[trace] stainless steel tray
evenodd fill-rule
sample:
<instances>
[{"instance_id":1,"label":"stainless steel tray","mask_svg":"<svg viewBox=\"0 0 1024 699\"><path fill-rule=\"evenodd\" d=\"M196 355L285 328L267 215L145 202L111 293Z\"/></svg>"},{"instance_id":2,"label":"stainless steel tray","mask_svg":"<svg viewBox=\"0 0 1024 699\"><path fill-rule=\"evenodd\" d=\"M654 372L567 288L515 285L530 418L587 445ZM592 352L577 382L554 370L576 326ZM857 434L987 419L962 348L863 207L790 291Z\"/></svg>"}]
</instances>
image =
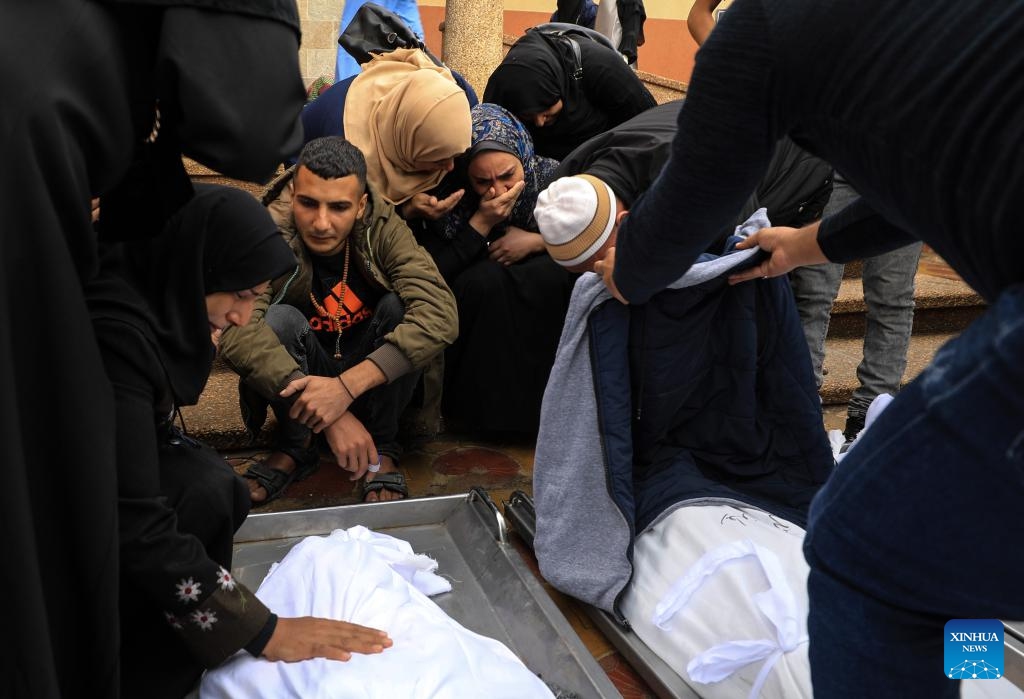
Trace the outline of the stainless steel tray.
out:
<instances>
[{"instance_id":1,"label":"stainless steel tray","mask_svg":"<svg viewBox=\"0 0 1024 699\"><path fill-rule=\"evenodd\" d=\"M660 699L699 699L699 694L686 684L676 672L658 656L632 631L619 623L609 613L580 601L579 605L629 664L642 678ZM507 502L503 503L505 513L513 529L525 542L533 551L536 528L536 514L532 498L521 491L515 491Z\"/></svg>"},{"instance_id":2,"label":"stainless steel tray","mask_svg":"<svg viewBox=\"0 0 1024 699\"><path fill-rule=\"evenodd\" d=\"M608 699L622 697L508 540L506 521L485 491L476 488L468 494L326 508L250 515L235 536L233 575L252 589L257 588L273 563L282 559L295 544L308 535L325 535L334 530L359 525L406 540L417 553L427 554L439 562L438 572L453 582L453 591L431 598L447 613L469 629L505 643L538 676L561 689L586 697Z\"/></svg>"}]
</instances>

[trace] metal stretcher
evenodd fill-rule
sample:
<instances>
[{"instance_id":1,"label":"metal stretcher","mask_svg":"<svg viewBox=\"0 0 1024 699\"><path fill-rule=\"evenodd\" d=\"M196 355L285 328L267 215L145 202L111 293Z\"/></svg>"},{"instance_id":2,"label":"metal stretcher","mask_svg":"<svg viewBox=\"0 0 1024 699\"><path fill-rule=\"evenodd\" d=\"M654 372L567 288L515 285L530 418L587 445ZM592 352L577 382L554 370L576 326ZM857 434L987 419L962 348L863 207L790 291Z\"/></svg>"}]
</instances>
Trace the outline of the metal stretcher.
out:
<instances>
[{"instance_id":1,"label":"metal stretcher","mask_svg":"<svg viewBox=\"0 0 1024 699\"><path fill-rule=\"evenodd\" d=\"M700 699L699 695L634 633L617 622L606 612L590 605L580 602L582 609L630 665L645 681L660 699ZM503 505L504 511L510 525L532 551L536 528L536 515L532 498L521 491L515 491Z\"/></svg>"},{"instance_id":2,"label":"metal stretcher","mask_svg":"<svg viewBox=\"0 0 1024 699\"><path fill-rule=\"evenodd\" d=\"M408 541L417 553L426 554L438 561L438 573L451 580L454 590L431 598L448 614L469 629L503 642L540 678L571 696L606 699L622 697L509 541L507 522L486 492L476 488L468 494L286 512L250 515L235 536L233 575L252 590L257 588L274 562L280 561L300 539L358 525Z\"/></svg>"}]
</instances>

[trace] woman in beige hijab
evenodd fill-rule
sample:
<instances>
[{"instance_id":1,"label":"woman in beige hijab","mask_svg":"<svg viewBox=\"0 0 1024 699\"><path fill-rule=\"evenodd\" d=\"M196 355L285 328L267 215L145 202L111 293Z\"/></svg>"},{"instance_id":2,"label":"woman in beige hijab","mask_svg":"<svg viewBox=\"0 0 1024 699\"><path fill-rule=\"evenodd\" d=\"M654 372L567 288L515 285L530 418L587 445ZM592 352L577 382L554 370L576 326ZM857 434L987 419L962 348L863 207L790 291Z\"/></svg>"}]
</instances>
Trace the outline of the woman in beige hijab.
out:
<instances>
[{"instance_id":1,"label":"woman in beige hijab","mask_svg":"<svg viewBox=\"0 0 1024 699\"><path fill-rule=\"evenodd\" d=\"M362 151L366 159L370 184L386 200L396 205L402 204L417 194L434 188L454 166L454 158L469 148L471 140L470 106L465 93L458 85L447 68L435 65L425 53L416 49L398 49L387 54L375 55L351 84L345 102L343 125L346 138Z\"/></svg>"}]
</instances>

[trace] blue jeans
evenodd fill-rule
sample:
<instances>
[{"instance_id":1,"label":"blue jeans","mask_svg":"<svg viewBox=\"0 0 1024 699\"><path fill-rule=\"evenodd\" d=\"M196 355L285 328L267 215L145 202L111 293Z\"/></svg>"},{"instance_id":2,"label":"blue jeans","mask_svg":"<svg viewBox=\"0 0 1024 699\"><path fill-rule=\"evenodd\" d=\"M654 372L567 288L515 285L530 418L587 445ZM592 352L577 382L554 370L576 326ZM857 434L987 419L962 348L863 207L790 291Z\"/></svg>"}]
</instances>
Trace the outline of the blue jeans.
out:
<instances>
[{"instance_id":1,"label":"blue jeans","mask_svg":"<svg viewBox=\"0 0 1024 699\"><path fill-rule=\"evenodd\" d=\"M268 308L265 320L302 371L308 375L333 377L364 360L404 318L404 305L396 294L388 293L379 300L359 345L347 350L342 361L335 360L324 349L310 328L306 316L297 308L284 304L273 305ZM373 439L378 451L397 460L401 450L398 442L399 420L414 391L419 372L411 372L390 383L377 386L356 399L350 410L362 423ZM279 400L270 403L278 422L277 448L299 449L309 443L310 429L288 418L289 401Z\"/></svg>"},{"instance_id":2,"label":"blue jeans","mask_svg":"<svg viewBox=\"0 0 1024 699\"><path fill-rule=\"evenodd\" d=\"M815 695L829 699L895 697L958 697L959 684L943 674L943 626L951 618L1024 619L1024 558L1019 547L1024 538L1024 519L1020 515L1024 491L1024 284L1003 291L984 316L939 351L931 365L894 400L845 458L812 503L804 552L810 565L810 656Z\"/></svg>"},{"instance_id":3,"label":"blue jeans","mask_svg":"<svg viewBox=\"0 0 1024 699\"><path fill-rule=\"evenodd\" d=\"M858 385L849 402L848 415L861 421L874 398L883 393L895 394L899 391L905 369L913 322L914 304L914 281L923 244L916 243L891 252L864 260L862 279L866 309L866 329L863 346L863 357L857 369ZM789 275L811 355L817 384L821 388L825 340L827 334L832 306L841 284L844 268L843 264L826 263L796 269ZM859 196L837 172L832 196L824 212L826 216L841 210Z\"/></svg>"}]
</instances>

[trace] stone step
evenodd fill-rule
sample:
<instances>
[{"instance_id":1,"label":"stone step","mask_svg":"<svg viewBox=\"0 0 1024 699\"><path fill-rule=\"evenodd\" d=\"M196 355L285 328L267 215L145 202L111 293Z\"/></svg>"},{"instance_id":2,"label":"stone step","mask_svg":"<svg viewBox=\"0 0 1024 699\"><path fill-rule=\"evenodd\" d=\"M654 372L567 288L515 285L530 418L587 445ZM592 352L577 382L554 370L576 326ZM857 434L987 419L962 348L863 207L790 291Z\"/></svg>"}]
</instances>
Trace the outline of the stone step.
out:
<instances>
[{"instance_id":1,"label":"stone step","mask_svg":"<svg viewBox=\"0 0 1024 699\"><path fill-rule=\"evenodd\" d=\"M915 276L915 306L913 334L935 334L961 330L984 312L986 305L980 296L964 282L958 278L939 276L922 270ZM842 279L839 292L833 305L828 335L829 339L864 337L866 305L863 296L862 280L858 277Z\"/></svg>"},{"instance_id":2,"label":"stone step","mask_svg":"<svg viewBox=\"0 0 1024 699\"><path fill-rule=\"evenodd\" d=\"M827 338L824 366L826 372L820 392L823 404L827 406L842 406L846 404L859 384L856 374L857 367L862 358L863 342L862 337L840 338ZM920 334L913 335L908 349L907 364L901 385L905 385L915 378L931 361L934 355L941 346L958 335L960 328L953 332Z\"/></svg>"},{"instance_id":3,"label":"stone step","mask_svg":"<svg viewBox=\"0 0 1024 699\"><path fill-rule=\"evenodd\" d=\"M915 295L914 334L929 334L955 332L962 330L985 310L985 301L928 246L924 246L915 278ZM832 309L828 338L863 337L865 330L865 319L866 307L863 296L862 272L863 262L857 261L846 265L843 279Z\"/></svg>"},{"instance_id":4,"label":"stone step","mask_svg":"<svg viewBox=\"0 0 1024 699\"><path fill-rule=\"evenodd\" d=\"M273 414L269 415L267 427L254 443L250 440L241 421L238 405L237 377L231 370L219 363L215 363L211 376L197 405L183 408L182 415L189 432L217 449L225 451L266 447L274 422ZM856 370L862 356L863 341L861 337L831 337L826 340L826 353L824 365L826 373L820 393L824 406L845 406L858 384ZM903 381L904 385L917 376L931 360L938 348L960 332L959 328L952 332L916 334L912 337Z\"/></svg>"}]
</instances>

